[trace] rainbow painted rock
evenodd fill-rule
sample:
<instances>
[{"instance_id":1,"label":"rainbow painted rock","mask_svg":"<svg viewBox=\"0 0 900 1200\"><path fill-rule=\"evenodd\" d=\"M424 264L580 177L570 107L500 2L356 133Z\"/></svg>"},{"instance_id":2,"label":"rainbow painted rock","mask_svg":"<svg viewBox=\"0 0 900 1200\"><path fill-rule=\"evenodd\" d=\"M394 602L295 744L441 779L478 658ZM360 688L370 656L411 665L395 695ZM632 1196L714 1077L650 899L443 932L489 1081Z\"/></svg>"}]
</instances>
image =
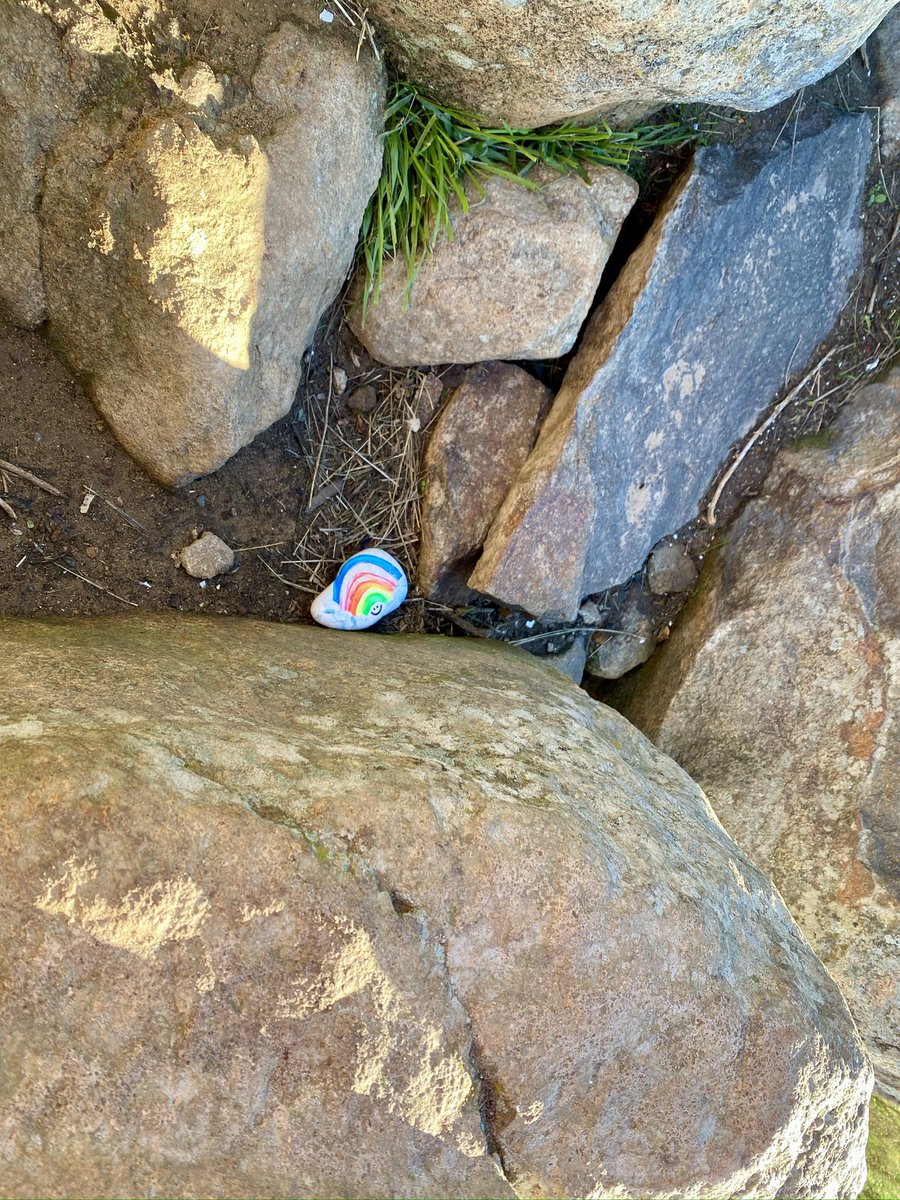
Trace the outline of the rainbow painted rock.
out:
<instances>
[{"instance_id":1,"label":"rainbow painted rock","mask_svg":"<svg viewBox=\"0 0 900 1200\"><path fill-rule=\"evenodd\" d=\"M371 549L354 555L344 563L334 582L316 597L311 608L311 616L321 625L336 629L354 631L368 628L400 606L407 596L408 582L404 570L393 556L383 550Z\"/></svg>"}]
</instances>

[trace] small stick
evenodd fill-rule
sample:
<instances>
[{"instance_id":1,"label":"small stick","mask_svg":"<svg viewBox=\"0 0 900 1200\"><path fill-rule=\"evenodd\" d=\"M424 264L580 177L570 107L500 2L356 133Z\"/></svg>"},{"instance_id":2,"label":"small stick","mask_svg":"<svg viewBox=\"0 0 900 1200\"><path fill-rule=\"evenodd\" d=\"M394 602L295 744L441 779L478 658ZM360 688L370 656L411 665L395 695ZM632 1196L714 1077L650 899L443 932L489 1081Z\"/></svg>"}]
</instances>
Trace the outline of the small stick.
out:
<instances>
[{"instance_id":1,"label":"small stick","mask_svg":"<svg viewBox=\"0 0 900 1200\"><path fill-rule=\"evenodd\" d=\"M120 596L109 589L54 560L44 560L58 567L65 572L70 574L82 581L122 602L134 607L140 607L137 603Z\"/></svg>"},{"instance_id":2,"label":"small stick","mask_svg":"<svg viewBox=\"0 0 900 1200\"><path fill-rule=\"evenodd\" d=\"M835 352L837 348L832 348L819 361L783 399L766 419L754 430L737 456L718 483L708 506L706 514L706 521L711 526L715 525L716 507L727 484L749 451L763 433L789 404L810 381Z\"/></svg>"},{"instance_id":3,"label":"small stick","mask_svg":"<svg viewBox=\"0 0 900 1200\"><path fill-rule=\"evenodd\" d=\"M10 505L0 497L0 508L10 519L15 520L17 519L16 513Z\"/></svg>"},{"instance_id":4,"label":"small stick","mask_svg":"<svg viewBox=\"0 0 900 1200\"><path fill-rule=\"evenodd\" d=\"M35 486L57 497L62 497L63 493L43 480L28 471L18 467L8 461L0 459L0 470L4 470L25 480L31 483Z\"/></svg>"}]
</instances>

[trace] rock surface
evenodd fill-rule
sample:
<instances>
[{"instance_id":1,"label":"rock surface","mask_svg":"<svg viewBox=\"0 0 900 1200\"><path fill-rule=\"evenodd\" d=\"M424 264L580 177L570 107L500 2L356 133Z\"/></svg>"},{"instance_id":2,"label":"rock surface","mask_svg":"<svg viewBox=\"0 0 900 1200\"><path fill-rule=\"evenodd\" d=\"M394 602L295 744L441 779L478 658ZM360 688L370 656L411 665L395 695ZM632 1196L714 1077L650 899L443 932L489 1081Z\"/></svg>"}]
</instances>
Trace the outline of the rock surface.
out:
<instances>
[{"instance_id":1,"label":"rock surface","mask_svg":"<svg viewBox=\"0 0 900 1200\"><path fill-rule=\"evenodd\" d=\"M491 363L471 368L451 396L436 423L423 461L426 486L422 504L421 537L418 565L418 585L425 596L445 603L465 604L473 594L465 582L476 561L486 535L508 491L532 449L552 397L549 389L521 368L505 363Z\"/></svg>"},{"instance_id":2,"label":"rock surface","mask_svg":"<svg viewBox=\"0 0 900 1200\"><path fill-rule=\"evenodd\" d=\"M623 581L640 568L653 544L691 520L732 444L744 435L775 397L788 371L800 371L843 307L861 249L861 198L873 138L868 116L837 117L832 125L772 154L770 141L757 153L719 146L702 149L587 327L534 450L504 504L469 583L472 587L538 615L554 610L574 618L581 598Z\"/></svg>"},{"instance_id":3,"label":"rock surface","mask_svg":"<svg viewBox=\"0 0 900 1200\"><path fill-rule=\"evenodd\" d=\"M484 196L470 183L467 192L471 205L465 214L456 206L452 218L454 238L440 237L432 254L423 261L408 298L406 268L401 257L386 265L378 303L368 307L364 322L360 306L350 315L351 326L375 359L392 366L451 363L474 363L497 359L542 359L559 357L571 349L584 322L620 228L638 194L637 184L620 170L593 167L589 187L576 174L561 176L547 169L532 176L543 185L536 191L502 177L480 176ZM358 300L363 282L358 278L354 291Z\"/></svg>"},{"instance_id":4,"label":"rock surface","mask_svg":"<svg viewBox=\"0 0 900 1200\"><path fill-rule=\"evenodd\" d=\"M723 832L698 788L617 714L592 701L555 670L507 648L432 637L372 637L233 620L0 621L0 778L0 948L4 969L0 1000L0 1190L4 1195L509 1196L646 1195L852 1197L862 1182L870 1069L843 1000L767 881Z\"/></svg>"},{"instance_id":5,"label":"rock surface","mask_svg":"<svg viewBox=\"0 0 900 1200\"><path fill-rule=\"evenodd\" d=\"M234 552L225 541L210 531L205 531L198 539L182 549L180 556L181 565L189 575L202 580L208 580L231 569L235 561Z\"/></svg>"},{"instance_id":6,"label":"rock surface","mask_svg":"<svg viewBox=\"0 0 900 1200\"><path fill-rule=\"evenodd\" d=\"M697 578L697 569L685 545L681 542L664 540L654 547L647 561L647 583L651 592L657 595L686 592L693 586Z\"/></svg>"},{"instance_id":7,"label":"rock surface","mask_svg":"<svg viewBox=\"0 0 900 1200\"><path fill-rule=\"evenodd\" d=\"M291 406L302 357L323 309L335 298L350 265L363 210L379 176L382 69L367 52L357 59L356 37L338 23L326 27L313 12L256 33L258 48L250 86L196 59L171 10L153 0L142 6L147 20L107 19L85 0L49 7L55 16L28 17L41 23L40 53L31 53L19 107L13 110L12 148L0 151L0 175L27 166L16 207L26 212L11 252L5 254L0 233L0 269L40 227L40 279L30 257L22 255L34 280L31 321L46 311L54 344L71 369L88 384L95 402L124 446L160 482L176 485L217 467ZM60 93L76 111L64 122L42 117ZM89 80L72 99L59 79L77 68Z\"/></svg>"},{"instance_id":8,"label":"rock surface","mask_svg":"<svg viewBox=\"0 0 900 1200\"><path fill-rule=\"evenodd\" d=\"M593 0L506 0L483 11L455 0L373 0L369 10L406 76L424 82L441 100L496 120L530 128L578 114L683 101L701 101L751 110L768 108L837 67L864 41L895 0L782 0L776 5L763 0L618 0L600 5Z\"/></svg>"},{"instance_id":9,"label":"rock surface","mask_svg":"<svg viewBox=\"0 0 900 1200\"><path fill-rule=\"evenodd\" d=\"M879 126L881 152L884 158L890 158L900 153L900 10L895 8L885 19L874 36L872 46L878 78Z\"/></svg>"},{"instance_id":10,"label":"rock surface","mask_svg":"<svg viewBox=\"0 0 900 1200\"><path fill-rule=\"evenodd\" d=\"M45 320L46 310L40 258L40 231L37 212L46 152L74 114L88 75L84 59L76 54L61 54L57 32L52 23L20 0L8 0L0 6L0 193L4 199L0 211L0 310L11 322L28 329Z\"/></svg>"},{"instance_id":11,"label":"rock surface","mask_svg":"<svg viewBox=\"0 0 900 1200\"><path fill-rule=\"evenodd\" d=\"M656 649L655 625L650 616L648 598L639 588L631 584L624 599L624 609L617 618L617 627L621 632L595 634L591 644L586 666L587 673L601 679L617 679L646 662Z\"/></svg>"},{"instance_id":12,"label":"rock surface","mask_svg":"<svg viewBox=\"0 0 900 1200\"><path fill-rule=\"evenodd\" d=\"M702 784L725 827L774 881L814 948L842 988L869 1047L881 1091L900 1098L900 839L900 735L900 371L886 383L869 387L838 419L835 442L826 450L798 449L782 453L761 497L750 503L701 577L699 590L649 668L636 677L618 701L628 715Z\"/></svg>"},{"instance_id":13,"label":"rock surface","mask_svg":"<svg viewBox=\"0 0 900 1200\"><path fill-rule=\"evenodd\" d=\"M587 639L580 635L564 650L558 653L547 655L544 661L563 673L575 683L580 685L584 675L587 652Z\"/></svg>"}]
</instances>

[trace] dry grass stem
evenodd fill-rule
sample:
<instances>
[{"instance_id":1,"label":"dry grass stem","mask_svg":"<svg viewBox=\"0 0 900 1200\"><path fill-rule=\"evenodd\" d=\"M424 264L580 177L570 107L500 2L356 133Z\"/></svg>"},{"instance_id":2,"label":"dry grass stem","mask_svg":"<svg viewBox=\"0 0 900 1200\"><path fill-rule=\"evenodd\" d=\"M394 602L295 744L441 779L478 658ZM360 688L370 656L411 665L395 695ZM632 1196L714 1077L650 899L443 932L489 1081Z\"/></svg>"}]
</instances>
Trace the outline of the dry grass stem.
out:
<instances>
[{"instance_id":1,"label":"dry grass stem","mask_svg":"<svg viewBox=\"0 0 900 1200\"><path fill-rule=\"evenodd\" d=\"M55 560L44 560L56 566L62 571L69 574L121 602L134 607L140 607L137 603L127 599L110 590L101 584L69 568Z\"/></svg>"},{"instance_id":2,"label":"dry grass stem","mask_svg":"<svg viewBox=\"0 0 900 1200\"><path fill-rule=\"evenodd\" d=\"M105 497L94 488L93 485L82 485L86 491L92 493L112 510L118 514L123 520L133 528L138 530L149 537L151 532L139 521L117 505Z\"/></svg>"},{"instance_id":3,"label":"dry grass stem","mask_svg":"<svg viewBox=\"0 0 900 1200\"><path fill-rule=\"evenodd\" d=\"M330 386L306 406L307 421L302 444L311 474L306 510L307 522L290 554L281 561L281 571L302 571L302 585L279 575L289 586L314 595L325 588L346 558L370 544L394 554L414 579L419 535L421 484L421 454L426 434L439 406L428 385L428 376L421 372L384 370L366 371L349 382L347 392L367 383L375 388L379 401L370 413L348 413L334 396Z\"/></svg>"},{"instance_id":4,"label":"dry grass stem","mask_svg":"<svg viewBox=\"0 0 900 1200\"><path fill-rule=\"evenodd\" d=\"M706 521L711 526L715 525L717 504L725 488L740 464L765 431L770 427L784 410L821 371L826 362L835 354L838 348L834 347L826 353L795 387L791 389L766 418L753 431L734 460L722 476L713 493L706 512Z\"/></svg>"}]
</instances>

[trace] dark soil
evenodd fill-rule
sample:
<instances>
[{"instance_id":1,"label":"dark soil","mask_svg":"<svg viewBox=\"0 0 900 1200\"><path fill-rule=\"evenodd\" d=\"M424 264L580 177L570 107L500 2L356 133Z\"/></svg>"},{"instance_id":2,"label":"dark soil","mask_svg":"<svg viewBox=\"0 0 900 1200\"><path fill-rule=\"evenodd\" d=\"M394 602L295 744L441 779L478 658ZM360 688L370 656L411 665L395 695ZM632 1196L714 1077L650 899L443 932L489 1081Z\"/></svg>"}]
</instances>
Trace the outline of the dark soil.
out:
<instances>
[{"instance_id":1,"label":"dark soil","mask_svg":"<svg viewBox=\"0 0 900 1200\"><path fill-rule=\"evenodd\" d=\"M310 601L342 558L372 541L387 546L414 572L418 511L418 460L443 391L453 384L460 370L391 372L374 365L343 324L338 306L323 322L292 411L218 471L176 493L155 485L118 445L91 403L53 356L41 331L31 334L0 323L0 457L39 476L64 494L55 498L13 474L0 472L0 495L16 514L15 521L0 512L0 615L88 615L142 609L249 615L280 621L307 621ZM680 533L698 560L745 500L757 492L779 447L799 437L821 434L856 387L878 375L900 344L900 170L876 157L866 188L866 255L840 323L812 361L833 349L831 358L749 453L719 500L715 529L700 518ZM767 113L752 115L706 110L697 119L715 120L715 136L736 142L771 131L773 141L788 139L823 103L855 111L872 105L872 86L860 54L828 79ZM457 613L425 602L413 592L411 601L383 627L499 637L514 641L548 632L526 615L500 609L489 601ZM175 561L182 546L209 528L238 551L235 571L204 584L187 576ZM625 248L638 242L684 159L665 152L649 161L640 201L627 227ZM685 597L654 598L655 625L665 637ZM596 598L604 623L615 628L625 591L623 587ZM527 643L534 653L563 650L575 634L558 632ZM351 396L362 385L374 387L376 407L370 412L353 411ZM523 364L553 385L565 364ZM604 279L605 290L625 255L619 255ZM800 363L790 388L810 367ZM89 489L96 495L85 512L83 500Z\"/></svg>"}]
</instances>

